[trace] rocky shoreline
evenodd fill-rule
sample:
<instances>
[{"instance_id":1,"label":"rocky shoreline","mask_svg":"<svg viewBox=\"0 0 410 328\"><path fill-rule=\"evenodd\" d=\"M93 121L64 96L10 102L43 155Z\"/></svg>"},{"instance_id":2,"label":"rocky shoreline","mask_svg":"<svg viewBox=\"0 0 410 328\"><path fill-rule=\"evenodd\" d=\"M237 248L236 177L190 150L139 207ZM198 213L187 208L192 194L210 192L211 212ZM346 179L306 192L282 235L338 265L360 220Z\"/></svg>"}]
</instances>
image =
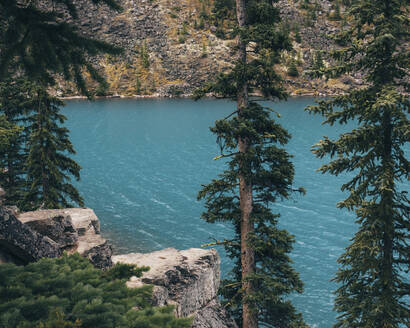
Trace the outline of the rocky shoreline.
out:
<instances>
[{"instance_id":1,"label":"rocky shoreline","mask_svg":"<svg viewBox=\"0 0 410 328\"><path fill-rule=\"evenodd\" d=\"M152 95L118 95L96 96L93 98L98 99L154 99L158 100L165 99L192 99L193 95L191 94L184 94L176 96L172 95L166 95L154 94ZM299 94L291 93L288 95L292 98L315 97L336 97L342 94L336 93L321 93L307 92L305 93L297 93ZM89 99L85 96L66 96L64 97L58 97L59 99L64 100L85 100ZM211 96L207 96L203 99L218 99L215 97Z\"/></svg>"},{"instance_id":2,"label":"rocky shoreline","mask_svg":"<svg viewBox=\"0 0 410 328\"><path fill-rule=\"evenodd\" d=\"M112 245L100 234L100 222L92 209L86 208L73 208L50 210L42 210L20 213L14 208L0 207L0 264L5 263L26 264L40 259L44 257L50 258L59 257L65 252L71 254L76 252L89 259L94 266L101 269L106 269L117 263L124 263L150 267L149 271L144 273L141 278L131 277L127 284L128 288L136 288L146 284L154 285L152 303L155 306L174 305L176 317L193 317L192 328L237 328L236 324L220 304L217 293L220 282L220 257L215 249L198 249L178 250L170 248L150 253L136 253L117 255L113 256Z\"/></svg>"}]
</instances>

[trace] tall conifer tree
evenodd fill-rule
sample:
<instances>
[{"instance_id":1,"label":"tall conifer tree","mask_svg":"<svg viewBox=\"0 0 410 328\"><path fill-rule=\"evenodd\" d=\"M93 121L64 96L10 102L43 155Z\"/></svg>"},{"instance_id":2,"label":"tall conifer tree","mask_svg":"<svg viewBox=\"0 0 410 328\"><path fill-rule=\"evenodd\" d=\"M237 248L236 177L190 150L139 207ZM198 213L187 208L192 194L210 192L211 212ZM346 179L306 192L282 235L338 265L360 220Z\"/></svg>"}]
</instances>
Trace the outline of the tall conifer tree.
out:
<instances>
[{"instance_id":1,"label":"tall conifer tree","mask_svg":"<svg viewBox=\"0 0 410 328\"><path fill-rule=\"evenodd\" d=\"M360 327L385 328L405 327L410 325L410 312L408 300L410 289L408 278L410 260L409 233L410 226L409 213L409 199L401 181L409 179L409 161L405 158L404 145L410 141L410 123L408 117L410 110L409 98L401 92L409 92L407 77L409 65L408 40L409 32L409 2L405 0L353 0L347 14L350 19L350 28L338 36L350 45L334 53L338 63L327 72L331 77L344 73L360 73L365 77L366 86L330 100L319 102L318 106L310 107L311 112L323 114L326 124L344 124L353 120L359 125L354 130L343 134L336 141L325 138L316 145L314 151L319 158L329 155L334 159L320 168L321 172L337 175L343 172L354 172L354 177L342 186L342 190L349 193L348 197L337 206L356 212L359 229L339 261L341 267L334 279L341 285L336 294L335 309L340 313L335 327L351 328Z\"/></svg>"},{"instance_id":2,"label":"tall conifer tree","mask_svg":"<svg viewBox=\"0 0 410 328\"><path fill-rule=\"evenodd\" d=\"M35 106L33 114L28 118L29 124L28 129L30 133L30 137L28 141L28 152L26 164L27 169L28 191L25 201L25 206L29 208L59 208L72 206L69 199L80 206L83 206L83 200L74 186L70 182L72 176L78 180L79 176L80 166L73 160L66 155L71 154L76 154L69 139L68 133L68 129L60 126L67 119L59 112L59 108L64 103L57 98L49 96L44 88L38 87L34 94Z\"/></svg>"},{"instance_id":3,"label":"tall conifer tree","mask_svg":"<svg viewBox=\"0 0 410 328\"><path fill-rule=\"evenodd\" d=\"M286 298L291 292L302 292L302 284L297 273L292 269L289 254L292 249L293 237L285 230L278 229L278 215L271 212L269 205L278 199L290 197L293 190L292 185L294 170L288 153L281 147L289 141L290 134L271 118L271 111L255 102L249 100L249 93L259 91L265 96L278 99L286 99L281 80L272 67L279 61L281 51L291 47L288 35L278 29L277 24L280 20L279 13L270 0L236 0L236 27L233 32L237 37L237 61L229 73L220 75L215 83L210 85L201 91L235 99L237 103L237 110L225 119L217 121L211 131L216 134L221 149L222 157L229 157L228 169L199 192L198 199L205 199L206 212L201 216L208 222L225 221L232 222L235 229L235 239L223 242L229 256L234 260L235 265L231 278L223 281L221 292L226 304L242 327L255 328L260 322L269 327L304 327L303 320ZM220 7L231 2L219 2L218 13L225 12Z\"/></svg>"},{"instance_id":4,"label":"tall conifer tree","mask_svg":"<svg viewBox=\"0 0 410 328\"><path fill-rule=\"evenodd\" d=\"M75 152L68 138L68 131L60 126L66 118L57 111L62 103L48 95L46 89L55 85L57 76L73 81L81 93L90 97L83 75L85 71L102 86L106 84L104 80L92 65L91 58L100 53L118 54L122 50L105 42L86 37L78 29L75 23L79 16L75 2L71 0L35 0L29 1L21 0L1 0L0 5L0 80L13 79L23 76L40 87L36 89L35 94L28 97L36 103L31 108L36 113L31 116L30 139L24 142L28 146L25 177L30 181L29 192L25 197L21 208L27 209L42 206L47 208L69 206L69 199L78 204L83 205L82 199L75 188L69 182L71 176L79 178L79 166L66 155ZM10 185L8 194L15 201L15 193L20 200L23 191L19 183L13 183L11 177L20 178L21 174L14 161L12 170L2 170L7 176L3 180ZM2 161L10 162L10 158L17 159L20 163L24 160L19 147L10 145L7 152L14 151L11 157L4 152L1 157ZM115 10L122 10L115 0L89 0L95 4L104 4ZM18 97L6 105L21 110L24 106ZM4 93L0 102L4 103L10 101ZM4 111L8 108L3 106Z\"/></svg>"},{"instance_id":5,"label":"tall conifer tree","mask_svg":"<svg viewBox=\"0 0 410 328\"><path fill-rule=\"evenodd\" d=\"M28 139L28 134L25 126L27 115L32 109L33 105L33 100L30 94L33 85L25 80L21 79L15 81L9 80L4 83L0 83L0 112L9 123L19 127L19 133L15 134L0 151L0 185L6 191L5 200L5 204L12 204L20 207L26 190L25 173L26 147Z\"/></svg>"},{"instance_id":6,"label":"tall conifer tree","mask_svg":"<svg viewBox=\"0 0 410 328\"><path fill-rule=\"evenodd\" d=\"M20 130L18 126L14 125L8 121L4 115L0 115L0 152L7 148L9 145L11 140L13 140L20 132Z\"/></svg>"}]
</instances>

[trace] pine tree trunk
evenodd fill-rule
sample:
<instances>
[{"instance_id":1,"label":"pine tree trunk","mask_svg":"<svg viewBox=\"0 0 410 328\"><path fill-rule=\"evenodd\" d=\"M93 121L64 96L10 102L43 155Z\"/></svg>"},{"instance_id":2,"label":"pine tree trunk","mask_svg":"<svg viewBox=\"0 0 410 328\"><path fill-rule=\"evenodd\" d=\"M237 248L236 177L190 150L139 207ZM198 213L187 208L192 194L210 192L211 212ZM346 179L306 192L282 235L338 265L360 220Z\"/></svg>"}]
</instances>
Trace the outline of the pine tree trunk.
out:
<instances>
[{"instance_id":1,"label":"pine tree trunk","mask_svg":"<svg viewBox=\"0 0 410 328\"><path fill-rule=\"evenodd\" d=\"M381 217L383 221L383 241L382 239L383 255L381 269L381 279L382 285L381 296L383 300L383 308L378 319L379 327L390 327L394 325L396 313L392 307L395 303L394 296L394 283L393 242L395 234L394 217L394 202L393 191L395 187L394 178L394 163L392 151L392 119L390 109L386 108L384 110L382 123L383 133L383 142L384 146L382 158L382 164L384 175L383 183L385 189L382 190L381 195L380 207L381 211ZM390 1L384 0L385 7L384 12L386 19L390 20L394 19ZM386 44L385 51L387 62L391 62L394 50L395 49ZM386 74L382 77L383 85L390 85L393 81L393 75Z\"/></svg>"},{"instance_id":2,"label":"pine tree trunk","mask_svg":"<svg viewBox=\"0 0 410 328\"><path fill-rule=\"evenodd\" d=\"M42 208L46 203L46 201L48 197L48 180L46 172L46 169L43 164L41 167L42 195L42 201L43 199ZM39 91L38 94L39 102L38 111L37 124L38 132L42 132L41 131L43 127L42 124L43 120L42 111L42 103L41 105L42 100L42 96Z\"/></svg>"},{"instance_id":3,"label":"pine tree trunk","mask_svg":"<svg viewBox=\"0 0 410 328\"><path fill-rule=\"evenodd\" d=\"M247 277L255 272L255 261L254 250L249 246L248 242L249 234L254 233L254 226L250 219L250 215L252 211L252 186L250 182L246 180L244 174L240 173L240 198L241 220L241 258L242 280L242 287L245 298L253 292L252 283L246 281ZM244 302L242 318L243 322L243 328L257 328L258 325L257 314L252 308L251 304ZM241 116L244 108L248 107L248 86L245 80L239 88L237 96L237 106L239 118ZM244 27L246 22L245 19L245 0L236 0L236 4L237 18L239 27ZM246 49L246 45L239 34L238 41L238 50L239 60L246 65L247 58ZM246 139L239 138L238 143L238 151L241 153L247 153L249 145ZM243 163L240 163L240 172L243 169Z\"/></svg>"},{"instance_id":4,"label":"pine tree trunk","mask_svg":"<svg viewBox=\"0 0 410 328\"><path fill-rule=\"evenodd\" d=\"M383 299L383 310L381 311L379 321L380 327L389 327L393 324L395 313L391 306L395 303L393 299L394 295L393 287L394 283L393 262L393 249L394 227L393 210L394 170L394 166L392 156L392 125L390 112L386 108L383 118L383 137L384 147L382 161L383 171L385 172L384 187L387 188L382 191L381 196L380 209L381 207L381 217L383 221L383 239L382 243L383 247L383 253L381 273L382 288L381 295Z\"/></svg>"}]
</instances>

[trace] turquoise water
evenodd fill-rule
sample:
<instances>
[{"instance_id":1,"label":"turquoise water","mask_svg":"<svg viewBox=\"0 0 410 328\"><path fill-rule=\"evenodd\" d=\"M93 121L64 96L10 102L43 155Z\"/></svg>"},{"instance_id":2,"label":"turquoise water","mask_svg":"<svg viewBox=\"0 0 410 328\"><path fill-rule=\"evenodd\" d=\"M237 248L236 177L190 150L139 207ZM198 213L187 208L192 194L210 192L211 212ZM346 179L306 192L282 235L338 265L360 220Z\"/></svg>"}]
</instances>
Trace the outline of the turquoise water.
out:
<instances>
[{"instance_id":1,"label":"turquoise water","mask_svg":"<svg viewBox=\"0 0 410 328\"><path fill-rule=\"evenodd\" d=\"M202 184L206 184L223 169L223 162L211 160L219 153L214 137L207 129L214 121L227 115L234 109L234 103L224 100L204 100L197 102L189 100L99 100L93 103L85 101L69 101L64 111L68 118L67 125L71 132L71 138L78 153L76 159L83 168L80 181L77 185L85 199L86 206L93 208L101 221L103 234L113 242L116 253L137 252L147 252L168 247L181 249L196 247L216 239L222 239L231 236L230 226L223 224L208 224L199 219L204 205L196 200L196 195ZM273 210L281 213L281 225L295 235L297 241L292 257L305 285L305 293L291 297L309 324L315 327L330 327L337 315L332 312L335 284L330 282L337 269L336 261L356 229L354 218L350 213L336 209L336 203L344 198L339 189L346 176L335 177L316 173L316 169L324 162L315 158L309 149L325 135L335 137L342 131L340 127L321 126L321 117L308 115L303 110L306 105L314 103L312 98L299 98L283 103L270 103L281 114L280 123L292 133L293 137L287 149L293 155L296 171L295 186L304 186L307 191L307 196L297 196L290 201L276 204ZM222 259L222 274L229 272L230 264L219 248Z\"/></svg>"}]
</instances>

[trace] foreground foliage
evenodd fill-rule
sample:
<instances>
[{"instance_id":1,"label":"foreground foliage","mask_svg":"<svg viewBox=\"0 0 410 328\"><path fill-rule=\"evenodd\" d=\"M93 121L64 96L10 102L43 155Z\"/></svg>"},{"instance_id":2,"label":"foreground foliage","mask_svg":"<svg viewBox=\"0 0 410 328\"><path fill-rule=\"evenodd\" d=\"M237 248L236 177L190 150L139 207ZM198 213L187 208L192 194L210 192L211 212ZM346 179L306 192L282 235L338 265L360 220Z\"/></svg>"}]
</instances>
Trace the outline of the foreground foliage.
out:
<instances>
[{"instance_id":1,"label":"foreground foliage","mask_svg":"<svg viewBox=\"0 0 410 328\"><path fill-rule=\"evenodd\" d=\"M0 152L1 152L8 148L10 144L12 144L13 141L19 133L20 131L19 127L9 122L4 115L0 115Z\"/></svg>"},{"instance_id":2,"label":"foreground foliage","mask_svg":"<svg viewBox=\"0 0 410 328\"><path fill-rule=\"evenodd\" d=\"M134 275L139 277L146 268L136 268L130 265L120 264L107 271L102 271L93 267L87 260L77 254L70 256L65 255L58 259L44 259L26 266L17 266L9 264L0 265L0 328L60 328L64 327L128 328L190 328L190 319L175 319L172 307L153 308L149 305L152 286L146 286L135 289L126 288L125 281Z\"/></svg>"},{"instance_id":3,"label":"foreground foliage","mask_svg":"<svg viewBox=\"0 0 410 328\"><path fill-rule=\"evenodd\" d=\"M350 121L357 121L358 127L352 131L342 134L336 141L326 138L316 145L314 151L320 159L330 154L332 161L320 168L321 172L337 175L346 172L354 172L353 178L342 186L342 190L348 192L348 197L337 206L356 212L359 228L350 245L339 259L341 267L335 279L341 286L337 291L335 308L340 314L335 327L351 328L360 327L390 328L410 326L410 310L408 300L410 289L408 277L410 258L409 234L410 226L410 206L407 192L400 182L409 180L410 162L405 158L404 145L410 141L410 100L401 92L409 92L407 78L409 63L409 53L405 45L409 35L409 13L408 0L353 0L349 11L351 26L338 37L349 45L333 54L339 64L325 72L330 76L361 72L365 77L367 86L331 100L319 102L318 106L310 107L311 112L323 114L326 124L345 124Z\"/></svg>"},{"instance_id":4,"label":"foreground foliage","mask_svg":"<svg viewBox=\"0 0 410 328\"><path fill-rule=\"evenodd\" d=\"M257 91L270 98L282 99L286 98L281 79L273 68L278 63L281 50L290 50L291 46L288 34L277 27L280 20L279 11L270 0L256 1L246 1L237 0L236 4L236 22L231 34L238 38L237 60L229 73L219 75L216 81L198 92L198 96L207 91L222 97L228 97L237 101L237 110L226 118L216 122L211 131L216 135L221 151L219 158L229 158L226 171L199 192L198 198L205 200L206 211L201 217L208 222L224 221L233 223L236 236L231 240L216 242L224 245L229 257L233 259L235 266L230 277L222 282L221 293L227 307L233 315L238 324L245 328L254 328L260 325L268 327L306 327L302 318L287 298L293 292L301 293L303 289L299 276L292 268L289 256L295 238L287 231L278 228L279 215L271 212L270 205L278 200L289 198L294 191L292 187L294 171L289 155L283 148L290 138L290 134L272 119L272 111L249 99L249 93ZM228 20L235 16L231 1L217 1L215 10L221 19L224 14Z\"/></svg>"},{"instance_id":5,"label":"foreground foliage","mask_svg":"<svg viewBox=\"0 0 410 328\"><path fill-rule=\"evenodd\" d=\"M0 170L0 185L6 192L4 202L6 204L21 206L24 198L26 189L25 172L25 164L27 151L26 146L28 139L28 132L26 128L26 122L27 114L32 109L34 105L30 96L31 84L23 79L18 79L14 81L8 80L0 84L0 112L8 123L19 128L17 133L5 143L0 139L0 166L3 170Z\"/></svg>"},{"instance_id":6,"label":"foreground foliage","mask_svg":"<svg viewBox=\"0 0 410 328\"><path fill-rule=\"evenodd\" d=\"M6 140L8 144L3 144L0 150L0 164L2 168L0 172L0 184L6 192L5 204L16 205L23 210L31 210L41 208L56 208L69 207L74 205L83 206L83 200L74 186L70 183L72 177L79 179L80 166L68 156L76 153L68 137L68 129L62 126L66 118L59 112L63 102L54 97L49 96L45 89L24 79L18 79L7 83L0 83L0 111L8 123L19 127L19 131L13 137Z\"/></svg>"}]
</instances>

